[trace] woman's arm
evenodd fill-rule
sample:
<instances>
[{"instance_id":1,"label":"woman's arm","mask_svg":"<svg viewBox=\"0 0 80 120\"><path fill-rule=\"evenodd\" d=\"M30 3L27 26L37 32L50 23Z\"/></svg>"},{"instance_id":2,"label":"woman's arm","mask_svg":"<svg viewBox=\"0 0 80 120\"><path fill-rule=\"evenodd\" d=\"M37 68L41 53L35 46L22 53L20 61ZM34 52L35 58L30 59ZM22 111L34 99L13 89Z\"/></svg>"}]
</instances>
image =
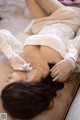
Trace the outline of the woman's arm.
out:
<instances>
[{"instance_id":1,"label":"woman's arm","mask_svg":"<svg viewBox=\"0 0 80 120\"><path fill-rule=\"evenodd\" d=\"M36 0L25 0L25 2L26 2L29 9L33 17L34 18L38 19L39 18L46 17L47 15L47 14L44 10L38 3Z\"/></svg>"},{"instance_id":2,"label":"woman's arm","mask_svg":"<svg viewBox=\"0 0 80 120\"><path fill-rule=\"evenodd\" d=\"M4 35L4 33L2 34L3 31L0 31L0 50L8 59L12 58L10 57L16 54L15 53L12 49L10 44L9 43L7 39ZM6 31L5 31L6 33L8 32Z\"/></svg>"},{"instance_id":3,"label":"woman's arm","mask_svg":"<svg viewBox=\"0 0 80 120\"><path fill-rule=\"evenodd\" d=\"M9 62L13 68L13 69L18 70L24 70L24 66L26 66L26 70L29 70L29 66L25 61L25 60L18 55L18 53L15 53L19 51L20 53L20 51L22 48L20 42L18 42L18 40L7 30L0 30L0 49L3 54L9 59ZM13 51L16 50L16 52ZM17 48L19 49L16 49Z\"/></svg>"},{"instance_id":4,"label":"woman's arm","mask_svg":"<svg viewBox=\"0 0 80 120\"><path fill-rule=\"evenodd\" d=\"M76 63L80 54L80 35L79 35L72 40L70 45L68 47L67 45L68 51L68 52L64 58L64 59L54 66L51 70L51 74L53 77L53 81L57 81L56 80L60 82L64 82L65 81L70 77L71 73L75 70L76 66Z\"/></svg>"}]
</instances>

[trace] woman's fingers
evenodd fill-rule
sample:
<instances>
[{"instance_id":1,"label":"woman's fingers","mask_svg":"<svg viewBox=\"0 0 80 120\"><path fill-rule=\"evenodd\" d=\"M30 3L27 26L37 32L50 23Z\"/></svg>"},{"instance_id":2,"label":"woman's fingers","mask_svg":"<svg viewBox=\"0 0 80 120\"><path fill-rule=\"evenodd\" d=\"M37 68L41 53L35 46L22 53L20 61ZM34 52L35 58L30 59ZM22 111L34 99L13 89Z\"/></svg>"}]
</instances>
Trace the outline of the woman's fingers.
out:
<instances>
[{"instance_id":1,"label":"woman's fingers","mask_svg":"<svg viewBox=\"0 0 80 120\"><path fill-rule=\"evenodd\" d=\"M50 71L51 73L52 71L55 72L58 66L57 64L51 68Z\"/></svg>"},{"instance_id":2,"label":"woman's fingers","mask_svg":"<svg viewBox=\"0 0 80 120\"><path fill-rule=\"evenodd\" d=\"M60 78L61 80L61 70L57 68L55 68L51 73L52 78L53 76L53 81L59 81Z\"/></svg>"},{"instance_id":3,"label":"woman's fingers","mask_svg":"<svg viewBox=\"0 0 80 120\"><path fill-rule=\"evenodd\" d=\"M53 77L57 76L60 72L60 71L61 70L57 69L56 70L51 72L51 76Z\"/></svg>"},{"instance_id":4,"label":"woman's fingers","mask_svg":"<svg viewBox=\"0 0 80 120\"><path fill-rule=\"evenodd\" d=\"M63 72L59 69L55 70L57 71L51 73L52 78L53 76L53 81L60 81L63 77L64 79Z\"/></svg>"},{"instance_id":5,"label":"woman's fingers","mask_svg":"<svg viewBox=\"0 0 80 120\"><path fill-rule=\"evenodd\" d=\"M52 78L53 76L53 81L58 81L63 82L67 80L71 74L72 72L73 67L73 63L69 60L63 60L61 61L53 67L52 68L50 71L51 73Z\"/></svg>"},{"instance_id":6,"label":"woman's fingers","mask_svg":"<svg viewBox=\"0 0 80 120\"><path fill-rule=\"evenodd\" d=\"M55 76L53 80L51 81L60 81L61 80L60 75L60 74L56 76Z\"/></svg>"}]
</instances>

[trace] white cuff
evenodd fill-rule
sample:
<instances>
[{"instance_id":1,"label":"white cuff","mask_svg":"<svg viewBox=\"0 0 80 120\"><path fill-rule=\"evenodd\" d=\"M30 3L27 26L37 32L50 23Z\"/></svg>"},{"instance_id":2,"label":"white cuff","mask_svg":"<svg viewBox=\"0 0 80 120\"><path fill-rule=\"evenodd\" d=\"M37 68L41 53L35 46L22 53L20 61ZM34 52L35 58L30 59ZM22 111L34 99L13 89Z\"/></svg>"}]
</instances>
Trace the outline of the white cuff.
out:
<instances>
[{"instance_id":1,"label":"white cuff","mask_svg":"<svg viewBox=\"0 0 80 120\"><path fill-rule=\"evenodd\" d=\"M73 72L76 67L76 64L75 60L71 57L67 57L63 58L66 60L70 60L72 64L73 68Z\"/></svg>"},{"instance_id":2,"label":"white cuff","mask_svg":"<svg viewBox=\"0 0 80 120\"><path fill-rule=\"evenodd\" d=\"M70 49L70 51L66 54L64 58L71 58L76 62L77 62L79 54L78 53L77 49L73 48L75 49Z\"/></svg>"}]
</instances>

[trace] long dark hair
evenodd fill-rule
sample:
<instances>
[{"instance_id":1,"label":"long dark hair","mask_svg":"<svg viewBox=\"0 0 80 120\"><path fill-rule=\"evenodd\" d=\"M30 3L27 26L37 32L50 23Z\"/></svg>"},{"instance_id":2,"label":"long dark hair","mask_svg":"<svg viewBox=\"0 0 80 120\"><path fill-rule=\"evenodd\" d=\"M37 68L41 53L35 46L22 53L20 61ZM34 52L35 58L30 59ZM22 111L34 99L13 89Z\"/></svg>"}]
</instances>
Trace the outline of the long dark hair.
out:
<instances>
[{"instance_id":1,"label":"long dark hair","mask_svg":"<svg viewBox=\"0 0 80 120\"><path fill-rule=\"evenodd\" d=\"M56 91L63 88L64 87L63 83L56 82L52 82L52 78L49 73L49 75L44 79L46 80L42 80L42 82L35 84L28 83L23 81L19 81L14 83L12 83L6 86L2 91L1 97L3 106L6 111L14 118L24 119L25 120L30 119L34 117L43 111L51 108L50 103L51 101L53 104L53 99L56 95Z\"/></svg>"}]
</instances>

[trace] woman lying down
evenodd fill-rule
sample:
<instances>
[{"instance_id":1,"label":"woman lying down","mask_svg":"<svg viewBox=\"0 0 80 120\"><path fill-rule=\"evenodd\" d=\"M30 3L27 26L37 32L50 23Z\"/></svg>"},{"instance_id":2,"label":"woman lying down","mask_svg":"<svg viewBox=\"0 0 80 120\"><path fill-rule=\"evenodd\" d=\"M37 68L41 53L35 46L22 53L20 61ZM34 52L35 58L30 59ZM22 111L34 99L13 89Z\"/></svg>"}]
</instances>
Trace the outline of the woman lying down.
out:
<instances>
[{"instance_id":1,"label":"woman lying down","mask_svg":"<svg viewBox=\"0 0 80 120\"><path fill-rule=\"evenodd\" d=\"M2 103L4 108L13 118L26 119L30 119L34 117L40 113L41 112L47 109L52 107L50 103L56 95L56 91L62 88L63 88L63 83L60 83L66 81L74 70L76 66L76 62L77 60L80 47L80 40L76 38L76 43L74 38L69 44L69 39L73 38L80 24L79 9L65 7L58 4L57 8L53 14L48 17L43 18L41 19L35 20L31 28L32 36L31 33L27 36L27 37L24 43L23 52L21 55L21 57L17 55L13 52L19 51L20 53L22 48L20 43L9 31L5 30L0 30L0 40L3 42L0 44L0 48L3 53L8 57L11 64L11 65L14 69L13 73L12 73L8 83L3 89L1 95ZM18 56L17 60L16 58L15 57ZM16 59L18 63L16 63ZM30 65L28 64L26 63L30 63Z\"/></svg>"}]
</instances>

